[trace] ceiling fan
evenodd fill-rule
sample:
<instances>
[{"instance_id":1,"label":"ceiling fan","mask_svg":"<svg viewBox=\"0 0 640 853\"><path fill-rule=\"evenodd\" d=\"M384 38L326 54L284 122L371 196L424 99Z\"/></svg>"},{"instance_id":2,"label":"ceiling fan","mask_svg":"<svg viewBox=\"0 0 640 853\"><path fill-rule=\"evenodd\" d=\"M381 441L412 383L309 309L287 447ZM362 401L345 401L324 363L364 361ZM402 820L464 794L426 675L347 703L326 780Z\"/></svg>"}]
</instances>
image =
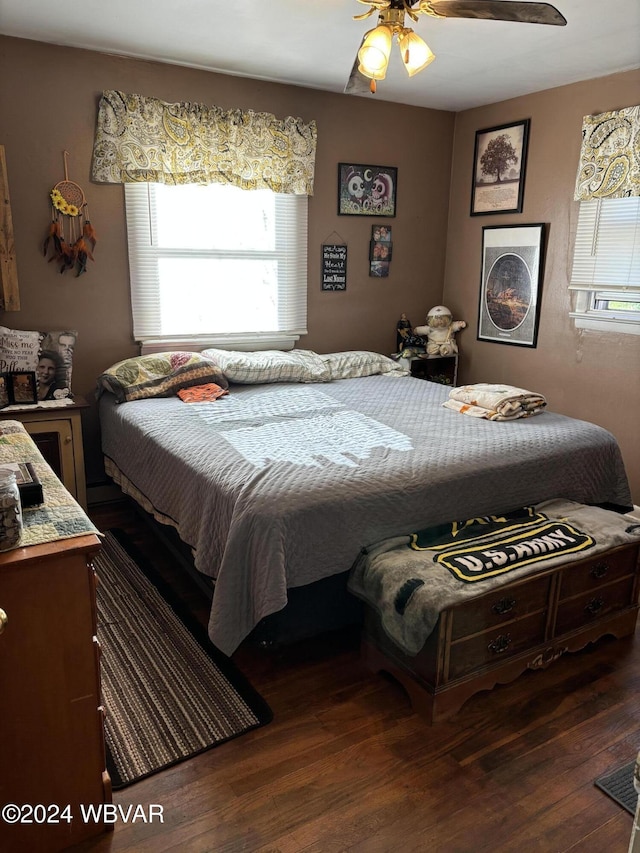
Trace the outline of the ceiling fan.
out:
<instances>
[{"instance_id":1,"label":"ceiling fan","mask_svg":"<svg viewBox=\"0 0 640 853\"><path fill-rule=\"evenodd\" d=\"M365 34L358 50L350 76L344 91L353 94L361 94L368 90L375 94L377 81L385 78L389 61L393 38L397 39L403 62L409 76L413 76L432 62L436 57L426 43L409 27L405 26L405 16L416 22L421 14L442 18L464 18L494 20L564 26L567 22L563 15L551 4L536 2L514 2L507 0L431 0L356 0L370 7L366 13L354 16L354 20L363 20L378 12L378 22L376 27Z\"/></svg>"}]
</instances>

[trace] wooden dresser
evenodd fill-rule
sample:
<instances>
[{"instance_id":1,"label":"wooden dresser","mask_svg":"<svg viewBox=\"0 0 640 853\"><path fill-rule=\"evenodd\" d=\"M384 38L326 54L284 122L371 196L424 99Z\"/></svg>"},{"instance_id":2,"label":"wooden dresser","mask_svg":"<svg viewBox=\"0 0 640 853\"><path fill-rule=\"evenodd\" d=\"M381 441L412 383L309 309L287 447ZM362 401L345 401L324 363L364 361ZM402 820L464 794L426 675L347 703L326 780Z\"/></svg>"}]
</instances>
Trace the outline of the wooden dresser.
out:
<instances>
[{"instance_id":1,"label":"wooden dresser","mask_svg":"<svg viewBox=\"0 0 640 853\"><path fill-rule=\"evenodd\" d=\"M0 552L0 850L35 853L61 850L106 830L102 819L84 819L92 805L98 814L102 805L111 801L110 779L106 771L100 686L100 656L97 638L95 576L90 561L100 547L100 539L92 533Z\"/></svg>"},{"instance_id":2,"label":"wooden dresser","mask_svg":"<svg viewBox=\"0 0 640 853\"><path fill-rule=\"evenodd\" d=\"M578 651L606 634L622 637L634 633L637 618L640 574L639 554L640 544L635 543L605 551L595 557L559 566L512 583L506 583L485 594L442 612L436 627L416 657L408 656L390 640L373 608L365 606L365 627L363 639L363 657L369 668L390 673L404 686L416 710L432 722L444 719L456 712L467 699L475 693L512 680L526 670L544 668L565 653Z\"/></svg>"}]
</instances>

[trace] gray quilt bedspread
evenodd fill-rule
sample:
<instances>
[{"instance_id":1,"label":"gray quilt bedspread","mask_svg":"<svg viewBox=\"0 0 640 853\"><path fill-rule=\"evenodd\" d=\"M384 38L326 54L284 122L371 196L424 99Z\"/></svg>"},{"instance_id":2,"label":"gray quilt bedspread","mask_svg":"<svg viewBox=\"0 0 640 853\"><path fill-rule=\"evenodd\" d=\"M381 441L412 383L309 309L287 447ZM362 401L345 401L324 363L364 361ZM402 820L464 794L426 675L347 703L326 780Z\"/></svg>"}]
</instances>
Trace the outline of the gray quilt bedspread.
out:
<instances>
[{"instance_id":1,"label":"gray quilt bedspread","mask_svg":"<svg viewBox=\"0 0 640 853\"><path fill-rule=\"evenodd\" d=\"M232 385L230 394L214 402L188 404L175 397L116 404L110 393L102 396L100 406L103 452L161 515L173 521L183 541L193 548L196 568L216 580L209 627L210 638L229 656L262 618L285 607L288 587L301 586L350 568L364 545L443 522L498 512L558 497L589 504L609 502L629 507L632 502L619 448L612 434L592 424L549 412L508 423L474 419L442 407L447 388L411 377L374 376L319 384Z\"/></svg>"}]
</instances>

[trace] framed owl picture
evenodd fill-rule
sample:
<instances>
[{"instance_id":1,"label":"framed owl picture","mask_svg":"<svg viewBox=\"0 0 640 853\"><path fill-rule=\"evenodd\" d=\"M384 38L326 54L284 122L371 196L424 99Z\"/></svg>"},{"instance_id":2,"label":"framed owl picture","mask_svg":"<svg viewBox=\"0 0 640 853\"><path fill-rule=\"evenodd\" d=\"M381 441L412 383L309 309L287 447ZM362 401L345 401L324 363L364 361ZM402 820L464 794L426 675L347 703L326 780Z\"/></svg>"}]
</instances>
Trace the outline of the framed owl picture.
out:
<instances>
[{"instance_id":1,"label":"framed owl picture","mask_svg":"<svg viewBox=\"0 0 640 853\"><path fill-rule=\"evenodd\" d=\"M397 182L397 167L385 166L338 163L338 215L349 215L396 217Z\"/></svg>"}]
</instances>

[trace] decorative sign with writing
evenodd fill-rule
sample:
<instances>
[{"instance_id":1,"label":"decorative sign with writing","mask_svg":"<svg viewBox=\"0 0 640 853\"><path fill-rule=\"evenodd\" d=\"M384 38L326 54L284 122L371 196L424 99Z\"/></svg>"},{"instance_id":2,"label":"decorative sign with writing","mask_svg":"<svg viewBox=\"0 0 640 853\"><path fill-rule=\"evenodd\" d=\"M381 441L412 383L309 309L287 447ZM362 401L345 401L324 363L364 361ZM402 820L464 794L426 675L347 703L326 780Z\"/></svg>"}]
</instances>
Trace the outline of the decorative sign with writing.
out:
<instances>
[{"instance_id":1,"label":"decorative sign with writing","mask_svg":"<svg viewBox=\"0 0 640 853\"><path fill-rule=\"evenodd\" d=\"M327 291L346 290L347 256L347 246L344 244L323 244L322 249L322 279L321 286L323 291Z\"/></svg>"},{"instance_id":2,"label":"decorative sign with writing","mask_svg":"<svg viewBox=\"0 0 640 853\"><path fill-rule=\"evenodd\" d=\"M15 330L0 326L0 372L36 371L38 363L42 336L39 332Z\"/></svg>"}]
</instances>

